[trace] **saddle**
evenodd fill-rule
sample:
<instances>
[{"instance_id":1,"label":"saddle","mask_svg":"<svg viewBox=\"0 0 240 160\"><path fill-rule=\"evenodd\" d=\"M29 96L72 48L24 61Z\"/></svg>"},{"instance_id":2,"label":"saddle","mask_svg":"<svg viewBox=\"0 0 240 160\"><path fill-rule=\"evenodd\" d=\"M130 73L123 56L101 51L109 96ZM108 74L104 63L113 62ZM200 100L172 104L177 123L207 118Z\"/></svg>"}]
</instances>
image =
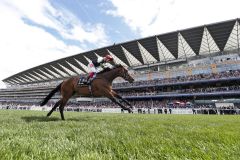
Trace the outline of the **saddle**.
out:
<instances>
[{"instance_id":1,"label":"saddle","mask_svg":"<svg viewBox=\"0 0 240 160\"><path fill-rule=\"evenodd\" d=\"M80 78L77 85L81 87L82 86L88 86L89 92L90 92L92 97L93 97L91 85L91 83L93 80L90 81L90 78L87 76L84 76L80 77Z\"/></svg>"},{"instance_id":2,"label":"saddle","mask_svg":"<svg viewBox=\"0 0 240 160\"><path fill-rule=\"evenodd\" d=\"M89 85L88 78L88 76L84 76L80 77L80 78L78 82L78 85L81 86L85 85L83 86L88 85Z\"/></svg>"}]
</instances>

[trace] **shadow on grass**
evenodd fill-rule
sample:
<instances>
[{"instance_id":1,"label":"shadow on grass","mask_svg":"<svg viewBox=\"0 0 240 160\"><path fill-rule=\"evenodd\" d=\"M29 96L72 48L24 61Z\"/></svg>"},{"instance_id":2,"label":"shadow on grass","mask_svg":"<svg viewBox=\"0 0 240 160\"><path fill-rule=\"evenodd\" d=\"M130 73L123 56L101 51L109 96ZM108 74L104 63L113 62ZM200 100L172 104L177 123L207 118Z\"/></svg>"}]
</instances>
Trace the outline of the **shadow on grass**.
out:
<instances>
[{"instance_id":1,"label":"shadow on grass","mask_svg":"<svg viewBox=\"0 0 240 160\"><path fill-rule=\"evenodd\" d=\"M58 121L62 121L61 118L56 117L52 117L38 116L25 116L20 118L27 122L45 122ZM83 122L96 121L96 119L92 119L91 117L85 117L69 118L65 117L65 121L70 121Z\"/></svg>"},{"instance_id":2,"label":"shadow on grass","mask_svg":"<svg viewBox=\"0 0 240 160\"><path fill-rule=\"evenodd\" d=\"M90 117L79 117L75 118L66 118L66 121L75 121L82 122L87 121L87 122L91 121L95 121Z\"/></svg>"},{"instance_id":3,"label":"shadow on grass","mask_svg":"<svg viewBox=\"0 0 240 160\"><path fill-rule=\"evenodd\" d=\"M38 116L23 116L25 117L21 117L24 121L29 122L35 122L33 121L42 122L57 121L61 121L61 119L60 118L52 117Z\"/></svg>"}]
</instances>

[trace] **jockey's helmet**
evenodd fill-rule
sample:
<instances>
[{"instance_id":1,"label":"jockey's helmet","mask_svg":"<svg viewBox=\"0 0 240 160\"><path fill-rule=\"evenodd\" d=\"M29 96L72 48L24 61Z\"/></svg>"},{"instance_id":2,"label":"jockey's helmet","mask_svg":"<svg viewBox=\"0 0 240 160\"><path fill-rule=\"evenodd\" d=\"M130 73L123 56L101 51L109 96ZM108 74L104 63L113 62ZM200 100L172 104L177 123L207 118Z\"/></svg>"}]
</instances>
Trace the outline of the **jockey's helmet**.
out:
<instances>
[{"instance_id":1,"label":"jockey's helmet","mask_svg":"<svg viewBox=\"0 0 240 160\"><path fill-rule=\"evenodd\" d=\"M112 61L113 59L114 58L110 55L107 55L103 58L107 61Z\"/></svg>"}]
</instances>

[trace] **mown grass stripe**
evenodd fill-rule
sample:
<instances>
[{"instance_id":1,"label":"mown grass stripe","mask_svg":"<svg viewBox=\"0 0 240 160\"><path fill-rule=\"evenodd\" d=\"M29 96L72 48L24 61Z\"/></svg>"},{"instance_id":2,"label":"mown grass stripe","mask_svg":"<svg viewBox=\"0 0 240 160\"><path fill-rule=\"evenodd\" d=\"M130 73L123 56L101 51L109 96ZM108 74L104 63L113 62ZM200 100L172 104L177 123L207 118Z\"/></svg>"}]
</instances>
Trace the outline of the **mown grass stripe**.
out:
<instances>
[{"instance_id":1,"label":"mown grass stripe","mask_svg":"<svg viewBox=\"0 0 240 160\"><path fill-rule=\"evenodd\" d=\"M231 116L197 115L170 115L124 114L85 113L65 112L66 121L61 121L60 116L58 112L54 112L51 118L46 118L46 112L28 111L0 110L0 159L64 159L159 159L239 159L240 155L240 116L235 115Z\"/></svg>"}]
</instances>

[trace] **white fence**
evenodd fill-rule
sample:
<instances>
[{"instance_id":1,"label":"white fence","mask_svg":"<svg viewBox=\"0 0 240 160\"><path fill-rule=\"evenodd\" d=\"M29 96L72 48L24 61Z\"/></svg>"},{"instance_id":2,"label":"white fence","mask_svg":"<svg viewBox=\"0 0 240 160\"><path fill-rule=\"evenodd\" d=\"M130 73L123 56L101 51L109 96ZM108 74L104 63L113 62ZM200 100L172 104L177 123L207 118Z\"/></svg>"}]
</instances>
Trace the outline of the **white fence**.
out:
<instances>
[{"instance_id":1,"label":"white fence","mask_svg":"<svg viewBox=\"0 0 240 160\"><path fill-rule=\"evenodd\" d=\"M220 114L240 114L240 109L229 109L209 108L199 109L185 108L154 108L150 109L146 108L137 108L133 109L133 112L137 114ZM124 111L120 108L100 108L74 107L67 107L66 106L65 111L85 112L93 112L112 113L129 113L126 111ZM43 111L49 111L53 108L51 107L29 106L4 106L0 106L0 109L5 109L24 110Z\"/></svg>"}]
</instances>

